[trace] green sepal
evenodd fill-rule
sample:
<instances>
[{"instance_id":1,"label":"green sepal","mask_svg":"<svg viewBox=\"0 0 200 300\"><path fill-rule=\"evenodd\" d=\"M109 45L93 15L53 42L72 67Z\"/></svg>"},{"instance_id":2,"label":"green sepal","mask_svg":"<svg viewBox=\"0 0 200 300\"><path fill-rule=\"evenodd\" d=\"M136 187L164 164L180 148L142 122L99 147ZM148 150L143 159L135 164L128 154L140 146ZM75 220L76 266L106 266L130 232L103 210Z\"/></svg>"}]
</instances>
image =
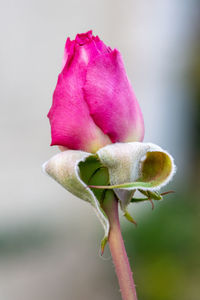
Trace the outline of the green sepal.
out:
<instances>
[{"instance_id":1,"label":"green sepal","mask_svg":"<svg viewBox=\"0 0 200 300\"><path fill-rule=\"evenodd\" d=\"M146 201L150 199L146 198L132 198L130 203L136 203Z\"/></svg>"},{"instance_id":2,"label":"green sepal","mask_svg":"<svg viewBox=\"0 0 200 300\"><path fill-rule=\"evenodd\" d=\"M145 198L137 198L133 197L131 200L131 203L144 202L142 201L157 200L155 201L162 200L163 198L163 196L171 193L174 193L174 191L170 191L172 190L165 192L161 193L161 194L157 192L148 191L144 191L140 189L138 191L147 197Z\"/></svg>"},{"instance_id":3,"label":"green sepal","mask_svg":"<svg viewBox=\"0 0 200 300\"><path fill-rule=\"evenodd\" d=\"M108 185L109 183L109 176L108 169L102 165L97 156L89 156L84 162L80 162L79 164L80 174L81 179L89 186L98 184L99 185ZM100 190L93 188L91 188L91 189L96 197L100 203L103 201L105 192L104 190Z\"/></svg>"},{"instance_id":4,"label":"green sepal","mask_svg":"<svg viewBox=\"0 0 200 300\"><path fill-rule=\"evenodd\" d=\"M139 192L146 196L149 201L149 199L154 200L162 200L163 196L162 198L161 194L155 191L151 191L147 190L147 191L139 189L138 190Z\"/></svg>"},{"instance_id":5,"label":"green sepal","mask_svg":"<svg viewBox=\"0 0 200 300\"><path fill-rule=\"evenodd\" d=\"M90 203L93 207L104 228L105 234L101 244L102 253L108 240L109 230L109 221L102 205L108 195L116 196L120 203L121 208L125 216L131 223L136 223L127 210L127 207L130 202L137 202L150 200L153 208L153 204L152 200L161 200L163 195L167 193L160 194L156 192L170 181L174 174L176 169L172 156L155 144L147 143L131 142L133 143L117 143L106 146L102 148L95 154L74 150L68 150L58 154L53 157L43 166L43 170L70 192L76 196ZM147 198L132 198L136 190L138 190Z\"/></svg>"},{"instance_id":6,"label":"green sepal","mask_svg":"<svg viewBox=\"0 0 200 300\"><path fill-rule=\"evenodd\" d=\"M105 162L106 166L108 167L111 179L114 178L109 186L95 186L91 186L92 188L101 189L116 189L135 190L133 189L149 190L151 191L160 189L163 186L167 184L172 177L175 172L175 166L172 157L168 153L157 146L152 144L132 143L128 143L127 147L126 156L122 153L123 147L119 144L106 146L106 147L101 149L98 153L101 161ZM118 175L122 177L121 173L124 177L122 183L117 183ZM132 156L137 154L138 158L134 160L131 160ZM119 163L119 159L124 159L124 162ZM112 164L108 165L112 157ZM127 176L124 175L124 172L126 172ZM116 155L112 156L112 152ZM110 160L106 160L108 156ZM125 170L122 172L122 167ZM134 169L134 172L130 171ZM141 150L140 156L139 154Z\"/></svg>"},{"instance_id":7,"label":"green sepal","mask_svg":"<svg viewBox=\"0 0 200 300\"><path fill-rule=\"evenodd\" d=\"M133 198L131 199L131 203L133 203L145 201L150 201L152 206L152 209L154 209L154 205L153 200L162 200L163 197L158 192L148 191L144 191L140 189L137 190L148 198Z\"/></svg>"},{"instance_id":8,"label":"green sepal","mask_svg":"<svg viewBox=\"0 0 200 300\"><path fill-rule=\"evenodd\" d=\"M128 221L136 225L138 224L136 222L127 210L128 209L125 209L123 215Z\"/></svg>"},{"instance_id":9,"label":"green sepal","mask_svg":"<svg viewBox=\"0 0 200 300\"><path fill-rule=\"evenodd\" d=\"M97 156L91 156L86 159L86 160L79 163L80 176L83 181L89 186L90 185L108 185L109 183L109 176L108 169L102 165ZM106 193L107 195L106 190L100 189L91 188L91 190L97 199L101 207L101 211L107 219L107 216L105 212L102 207L102 204L106 197ZM101 242L101 254L102 256L106 245L108 241L108 230Z\"/></svg>"},{"instance_id":10,"label":"green sepal","mask_svg":"<svg viewBox=\"0 0 200 300\"><path fill-rule=\"evenodd\" d=\"M103 191L95 191L88 187L88 183L91 182L95 184L108 184L108 175L106 175L106 170L102 166L96 155L95 155L81 151L72 150L68 150L58 154L54 156L48 161L43 165L43 170L50 176L54 179L66 189L73 194L78 197L90 203L94 209L96 214L101 222L103 226L104 230L104 237L102 243L104 246L108 238L109 230L109 223L108 218L106 214L102 208L99 199L102 199L103 195Z\"/></svg>"},{"instance_id":11,"label":"green sepal","mask_svg":"<svg viewBox=\"0 0 200 300\"><path fill-rule=\"evenodd\" d=\"M108 241L108 236L106 236L102 239L101 244L101 257L103 255L105 248L106 245Z\"/></svg>"}]
</instances>

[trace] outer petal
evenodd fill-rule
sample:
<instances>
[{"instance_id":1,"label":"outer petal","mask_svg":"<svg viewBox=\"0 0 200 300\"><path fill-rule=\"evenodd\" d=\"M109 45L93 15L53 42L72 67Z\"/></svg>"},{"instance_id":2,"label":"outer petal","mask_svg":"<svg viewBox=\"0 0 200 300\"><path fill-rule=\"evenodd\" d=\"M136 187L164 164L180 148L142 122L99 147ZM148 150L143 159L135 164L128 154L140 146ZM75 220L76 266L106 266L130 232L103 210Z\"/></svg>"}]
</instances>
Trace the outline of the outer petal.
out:
<instances>
[{"instance_id":1,"label":"outer petal","mask_svg":"<svg viewBox=\"0 0 200 300\"><path fill-rule=\"evenodd\" d=\"M80 48L81 46L81 56L80 61L83 60L83 61L86 65L98 55L106 53L111 51L110 47L108 47L100 40L98 36L92 36L92 31L88 31L88 32L81 34L77 34L76 38L72 42L68 37L65 46L63 60L63 67L67 68L69 65L74 55L74 52L78 50L79 52Z\"/></svg>"},{"instance_id":2,"label":"outer petal","mask_svg":"<svg viewBox=\"0 0 200 300\"><path fill-rule=\"evenodd\" d=\"M74 53L74 51L75 41L71 41L70 38L67 38L67 40L65 46L63 58L62 70L65 66L67 62L68 63L68 65L73 57Z\"/></svg>"},{"instance_id":3,"label":"outer petal","mask_svg":"<svg viewBox=\"0 0 200 300\"><path fill-rule=\"evenodd\" d=\"M83 97L83 93L82 88L85 81L86 71L89 56L95 54L95 46L93 42L90 48L90 51L86 51L86 49L76 44L75 46L69 46L71 52L70 53L71 57L67 59L64 69L59 76L56 88L53 97L53 103L48 115L51 125L52 145L60 145L72 149L78 149L91 152L96 152L97 150L105 145L110 143L110 139L97 127L90 115L88 106ZM72 56L72 47L74 52ZM96 49L96 55L99 53Z\"/></svg>"},{"instance_id":4,"label":"outer petal","mask_svg":"<svg viewBox=\"0 0 200 300\"><path fill-rule=\"evenodd\" d=\"M92 38L95 43L96 46L102 55L104 53L110 52L112 51L110 47L108 47L102 42L98 36L93 36L93 38Z\"/></svg>"},{"instance_id":5,"label":"outer petal","mask_svg":"<svg viewBox=\"0 0 200 300\"><path fill-rule=\"evenodd\" d=\"M144 132L144 126L142 114L138 103L126 74L120 53L116 50L99 56L94 60L90 62L87 69L86 82L84 86L85 99L88 104L90 112L97 126L101 128L104 133L108 135L113 143L118 142L143 141Z\"/></svg>"},{"instance_id":6,"label":"outer petal","mask_svg":"<svg viewBox=\"0 0 200 300\"><path fill-rule=\"evenodd\" d=\"M92 30L89 31L85 33L79 34L78 33L75 39L75 42L80 45L82 46L86 46L89 43L94 42L99 52L99 53L103 54L104 53L109 52L111 51L110 47L108 47L102 42L98 36L93 36L92 34Z\"/></svg>"},{"instance_id":7,"label":"outer petal","mask_svg":"<svg viewBox=\"0 0 200 300\"><path fill-rule=\"evenodd\" d=\"M93 37L92 34L92 30L89 30L89 31L85 33L77 34L75 40L79 45L84 45L91 41Z\"/></svg>"},{"instance_id":8,"label":"outer petal","mask_svg":"<svg viewBox=\"0 0 200 300\"><path fill-rule=\"evenodd\" d=\"M79 165L80 163L85 161L89 157L93 156L89 153L79 151L69 150L58 154L54 156L48 161L43 165L43 169L45 173L46 173L54 179L66 189L73 194L82 199L90 203L94 207L95 212L103 226L105 234L103 239L101 243L102 251L108 239L109 227L109 222L107 217L105 213L101 207L99 202L95 195L92 191L83 181L80 176L80 172Z\"/></svg>"},{"instance_id":9,"label":"outer petal","mask_svg":"<svg viewBox=\"0 0 200 300\"><path fill-rule=\"evenodd\" d=\"M115 189L115 194L119 197L123 210L128 205L131 199L132 195L131 191L135 191L136 189L140 189L144 191L157 191L168 183L172 178L175 173L176 169L172 156L157 145L150 143L145 143L134 142L130 143L118 143L106 146L98 151L97 154L103 165L107 167L109 171L110 181L111 185L107 187L103 186L100 188Z\"/></svg>"},{"instance_id":10,"label":"outer petal","mask_svg":"<svg viewBox=\"0 0 200 300\"><path fill-rule=\"evenodd\" d=\"M86 50L91 58L95 58L91 56L93 55L94 56L105 53L110 52L111 52L111 48L106 46L100 39L98 36L93 36L92 34L92 30L89 31L81 34L77 34L75 40L71 41L69 37L67 39L65 46L63 60L63 69L67 61L69 63L74 54L74 52L77 48L77 46L80 46ZM94 50L95 47L95 52Z\"/></svg>"}]
</instances>

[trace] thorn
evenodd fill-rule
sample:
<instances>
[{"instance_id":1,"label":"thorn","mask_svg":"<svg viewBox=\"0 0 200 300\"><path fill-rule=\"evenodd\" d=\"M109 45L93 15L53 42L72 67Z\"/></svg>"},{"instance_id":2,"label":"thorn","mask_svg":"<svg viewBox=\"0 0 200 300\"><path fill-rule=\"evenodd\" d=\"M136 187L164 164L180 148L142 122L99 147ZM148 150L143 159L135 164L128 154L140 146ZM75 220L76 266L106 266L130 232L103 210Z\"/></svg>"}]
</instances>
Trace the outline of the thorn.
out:
<instances>
[{"instance_id":1,"label":"thorn","mask_svg":"<svg viewBox=\"0 0 200 300\"><path fill-rule=\"evenodd\" d=\"M149 199L150 202L152 206L152 211L154 208L154 203L152 199Z\"/></svg>"},{"instance_id":2,"label":"thorn","mask_svg":"<svg viewBox=\"0 0 200 300\"><path fill-rule=\"evenodd\" d=\"M161 193L162 196L165 195L172 193L175 193L175 191L171 190L166 192Z\"/></svg>"}]
</instances>

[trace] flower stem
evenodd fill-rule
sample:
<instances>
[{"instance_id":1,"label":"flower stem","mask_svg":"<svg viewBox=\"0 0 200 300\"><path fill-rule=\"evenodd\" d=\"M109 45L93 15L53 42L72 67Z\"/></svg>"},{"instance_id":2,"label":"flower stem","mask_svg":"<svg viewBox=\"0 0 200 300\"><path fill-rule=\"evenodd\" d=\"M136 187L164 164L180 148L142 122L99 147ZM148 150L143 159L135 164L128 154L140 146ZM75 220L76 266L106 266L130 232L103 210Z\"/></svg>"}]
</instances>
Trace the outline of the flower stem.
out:
<instances>
[{"instance_id":1,"label":"flower stem","mask_svg":"<svg viewBox=\"0 0 200 300\"><path fill-rule=\"evenodd\" d=\"M116 272L123 300L137 300L137 297L133 278L132 273L126 252L120 228L119 216L118 211L118 201L114 196L110 194L110 197L106 197L106 201L103 204L103 208L107 215L109 219L110 225L109 239L108 239L110 250L115 267Z\"/></svg>"}]
</instances>

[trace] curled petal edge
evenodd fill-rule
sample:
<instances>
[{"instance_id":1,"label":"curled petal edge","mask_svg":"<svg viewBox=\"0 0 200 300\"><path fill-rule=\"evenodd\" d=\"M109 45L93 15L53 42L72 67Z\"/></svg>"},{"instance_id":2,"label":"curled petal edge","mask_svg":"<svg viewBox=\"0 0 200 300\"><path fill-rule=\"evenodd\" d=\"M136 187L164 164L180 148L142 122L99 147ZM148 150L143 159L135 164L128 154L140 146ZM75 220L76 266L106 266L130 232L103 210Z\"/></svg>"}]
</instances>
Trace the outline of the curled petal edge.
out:
<instances>
[{"instance_id":1,"label":"curled petal edge","mask_svg":"<svg viewBox=\"0 0 200 300\"><path fill-rule=\"evenodd\" d=\"M92 154L86 152L73 150L68 150L58 154L54 156L49 160L43 164L43 171L55 180L71 193L85 201L89 202L92 206L104 229L104 237L101 242L102 253L108 239L109 229L109 222L107 217L105 213L101 207L99 202L90 188L81 180L79 166L80 162L84 162L88 157L92 156Z\"/></svg>"},{"instance_id":2,"label":"curled petal edge","mask_svg":"<svg viewBox=\"0 0 200 300\"><path fill-rule=\"evenodd\" d=\"M159 191L161 187L165 186L172 178L176 171L176 167L172 156L160 147L152 143L130 142L132 143L118 143L106 146L100 149L97 153L100 160L109 170L110 182L110 186L96 186L96 188L110 189L114 189L115 192L120 201L122 210L125 212L127 206L130 202L135 191L138 189L145 191Z\"/></svg>"}]
</instances>

